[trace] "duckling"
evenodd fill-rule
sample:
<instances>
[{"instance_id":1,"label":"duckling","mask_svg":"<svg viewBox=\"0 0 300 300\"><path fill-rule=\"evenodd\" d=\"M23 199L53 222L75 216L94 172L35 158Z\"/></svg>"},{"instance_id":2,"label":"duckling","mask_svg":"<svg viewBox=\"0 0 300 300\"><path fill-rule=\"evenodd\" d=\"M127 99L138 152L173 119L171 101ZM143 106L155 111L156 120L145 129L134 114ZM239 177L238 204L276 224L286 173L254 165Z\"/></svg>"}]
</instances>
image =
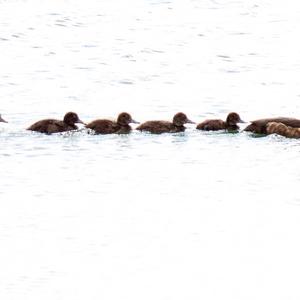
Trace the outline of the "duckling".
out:
<instances>
[{"instance_id":1,"label":"duckling","mask_svg":"<svg viewBox=\"0 0 300 300\"><path fill-rule=\"evenodd\" d=\"M236 112L232 112L230 113L229 113L226 119L226 121L224 121L220 119L209 119L202 122L197 125L196 129L200 130L213 131L222 130L235 131L239 129L238 123L246 123L240 118L239 114L235 113Z\"/></svg>"},{"instance_id":2,"label":"duckling","mask_svg":"<svg viewBox=\"0 0 300 300\"><path fill-rule=\"evenodd\" d=\"M96 134L110 134L114 133L121 134L129 134L132 129L130 125L128 124L133 123L138 123L137 121L133 120L130 114L125 112L123 112L119 114L119 115L116 122L114 121L109 120L105 119L98 119L91 122L86 125L86 128L92 129Z\"/></svg>"},{"instance_id":3,"label":"duckling","mask_svg":"<svg viewBox=\"0 0 300 300\"><path fill-rule=\"evenodd\" d=\"M145 131L156 134L166 133L168 132L170 133L181 132L185 131L186 128L185 128L184 124L189 123L194 124L196 123L190 120L189 120L185 114L181 112L180 112L176 114L175 115L172 122L166 121L162 121L156 120L152 121L148 121L138 126L136 129L141 131Z\"/></svg>"},{"instance_id":4,"label":"duckling","mask_svg":"<svg viewBox=\"0 0 300 300\"><path fill-rule=\"evenodd\" d=\"M76 123L80 123L84 124L84 122L80 120L77 114L73 112L69 112L67 113L66 113L63 120L50 119L46 119L38 121L30 126L27 130L35 131L48 134L69 131L78 129L78 127L74 124Z\"/></svg>"}]
</instances>

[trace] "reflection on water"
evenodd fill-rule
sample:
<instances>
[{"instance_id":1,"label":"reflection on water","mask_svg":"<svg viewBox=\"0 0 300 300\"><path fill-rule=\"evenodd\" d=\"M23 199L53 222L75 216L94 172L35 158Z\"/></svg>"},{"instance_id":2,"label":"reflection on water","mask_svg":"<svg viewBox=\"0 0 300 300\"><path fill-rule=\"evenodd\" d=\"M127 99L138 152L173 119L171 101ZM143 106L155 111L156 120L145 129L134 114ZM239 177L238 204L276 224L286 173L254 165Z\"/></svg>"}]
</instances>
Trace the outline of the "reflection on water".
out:
<instances>
[{"instance_id":1,"label":"reflection on water","mask_svg":"<svg viewBox=\"0 0 300 300\"><path fill-rule=\"evenodd\" d=\"M299 269L299 194L296 187L300 178L298 167L299 141L277 136L258 136L247 133L201 132L189 125L185 133L154 135L134 131L129 135L91 135L84 129L64 134L44 135L24 130L32 123L43 118L62 118L67 111L75 111L86 122L99 118L116 116L120 111L127 111L140 122L155 119L171 120L176 111L184 111L195 123L211 117L224 119L229 111L237 111L246 122L257 118L283 115L296 117L299 106L299 47L295 40L299 33L299 9L296 3L264 0L260 3L236 1L129 1L51 1L0 1L1 93L0 112L10 123L0 125L0 158L1 174L0 197L0 299L7 299L171 299L299 299L298 277L294 270Z\"/></svg>"}]
</instances>

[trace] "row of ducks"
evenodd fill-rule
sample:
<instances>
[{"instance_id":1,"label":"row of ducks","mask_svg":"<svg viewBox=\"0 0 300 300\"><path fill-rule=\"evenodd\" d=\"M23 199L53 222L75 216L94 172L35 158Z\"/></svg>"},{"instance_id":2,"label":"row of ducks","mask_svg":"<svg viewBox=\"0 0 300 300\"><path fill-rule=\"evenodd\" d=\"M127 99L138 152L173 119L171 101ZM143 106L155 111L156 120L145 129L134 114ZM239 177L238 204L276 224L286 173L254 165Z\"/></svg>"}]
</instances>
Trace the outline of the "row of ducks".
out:
<instances>
[{"instance_id":1,"label":"row of ducks","mask_svg":"<svg viewBox=\"0 0 300 300\"><path fill-rule=\"evenodd\" d=\"M62 120L50 119L39 120L26 129L29 130L49 134L75 130L79 128L75 125L78 123L84 124L86 128L91 129L96 134L110 134L114 133L121 134L128 134L132 129L130 125L132 123L140 124L133 119L129 113L124 112L120 113L116 121L105 119L97 119L87 124L80 120L77 114L73 112L67 112ZM273 118L259 119L251 122L244 130L260 134L271 134L275 133L284 136L292 138L300 138L300 119L279 117L277 118ZM196 124L196 123L188 119L184 113L180 112L175 114L172 121L163 121L157 120L145 122L139 125L136 129L140 131L144 131L156 134L167 133L184 132L186 123ZM199 123L195 128L199 130L212 131L220 130L235 131L239 130L238 123L245 123L236 112L230 112L225 121L218 119L209 119ZM7 122L0 115L0 122Z\"/></svg>"}]
</instances>

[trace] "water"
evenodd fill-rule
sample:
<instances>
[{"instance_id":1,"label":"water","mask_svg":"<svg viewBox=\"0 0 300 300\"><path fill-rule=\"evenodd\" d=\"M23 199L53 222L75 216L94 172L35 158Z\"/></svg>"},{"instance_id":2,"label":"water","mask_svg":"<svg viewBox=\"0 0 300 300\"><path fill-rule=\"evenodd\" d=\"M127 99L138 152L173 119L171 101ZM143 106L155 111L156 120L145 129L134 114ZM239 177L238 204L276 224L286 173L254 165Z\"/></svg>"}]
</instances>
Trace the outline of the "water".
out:
<instances>
[{"instance_id":1,"label":"water","mask_svg":"<svg viewBox=\"0 0 300 300\"><path fill-rule=\"evenodd\" d=\"M57 1L0 1L1 95L0 113L11 123L0 125L0 154L1 176L0 203L0 299L131 299L299 299L299 255L300 197L296 187L300 178L297 161L300 147L298 141L275 136L257 138L247 133L233 134L197 132L190 124L185 133L158 136L136 132L123 136L91 136L83 130L73 133L48 136L28 132L24 129L39 119L51 117L62 118L66 111L76 111L85 122L101 117L116 117L120 111L129 111L136 120L169 119L178 111L184 111L190 119L199 122L208 117L225 118L229 111L238 111L244 120L282 115L296 117L299 110L299 35L300 5L295 1L183 1L92 1Z\"/></svg>"}]
</instances>

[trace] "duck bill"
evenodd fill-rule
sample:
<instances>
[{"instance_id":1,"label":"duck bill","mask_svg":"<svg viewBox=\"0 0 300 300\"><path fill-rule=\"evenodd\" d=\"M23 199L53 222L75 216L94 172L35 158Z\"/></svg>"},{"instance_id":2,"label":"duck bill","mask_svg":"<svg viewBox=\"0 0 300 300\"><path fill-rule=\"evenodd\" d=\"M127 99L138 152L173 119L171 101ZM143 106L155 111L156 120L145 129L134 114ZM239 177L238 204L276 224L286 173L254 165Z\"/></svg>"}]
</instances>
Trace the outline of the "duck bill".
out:
<instances>
[{"instance_id":1,"label":"duck bill","mask_svg":"<svg viewBox=\"0 0 300 300\"><path fill-rule=\"evenodd\" d=\"M9 123L5 120L4 120L0 115L0 122L7 123Z\"/></svg>"},{"instance_id":2,"label":"duck bill","mask_svg":"<svg viewBox=\"0 0 300 300\"><path fill-rule=\"evenodd\" d=\"M132 119L130 123L139 124L141 123L137 121Z\"/></svg>"},{"instance_id":3,"label":"duck bill","mask_svg":"<svg viewBox=\"0 0 300 300\"><path fill-rule=\"evenodd\" d=\"M186 123L193 124L197 124L195 122L188 119L187 118Z\"/></svg>"},{"instance_id":4,"label":"duck bill","mask_svg":"<svg viewBox=\"0 0 300 300\"><path fill-rule=\"evenodd\" d=\"M78 119L76 123L79 123L85 125L87 124L82 121L83 120Z\"/></svg>"},{"instance_id":5,"label":"duck bill","mask_svg":"<svg viewBox=\"0 0 300 300\"><path fill-rule=\"evenodd\" d=\"M246 121L245 121L241 119L240 119L238 123L246 123Z\"/></svg>"}]
</instances>

